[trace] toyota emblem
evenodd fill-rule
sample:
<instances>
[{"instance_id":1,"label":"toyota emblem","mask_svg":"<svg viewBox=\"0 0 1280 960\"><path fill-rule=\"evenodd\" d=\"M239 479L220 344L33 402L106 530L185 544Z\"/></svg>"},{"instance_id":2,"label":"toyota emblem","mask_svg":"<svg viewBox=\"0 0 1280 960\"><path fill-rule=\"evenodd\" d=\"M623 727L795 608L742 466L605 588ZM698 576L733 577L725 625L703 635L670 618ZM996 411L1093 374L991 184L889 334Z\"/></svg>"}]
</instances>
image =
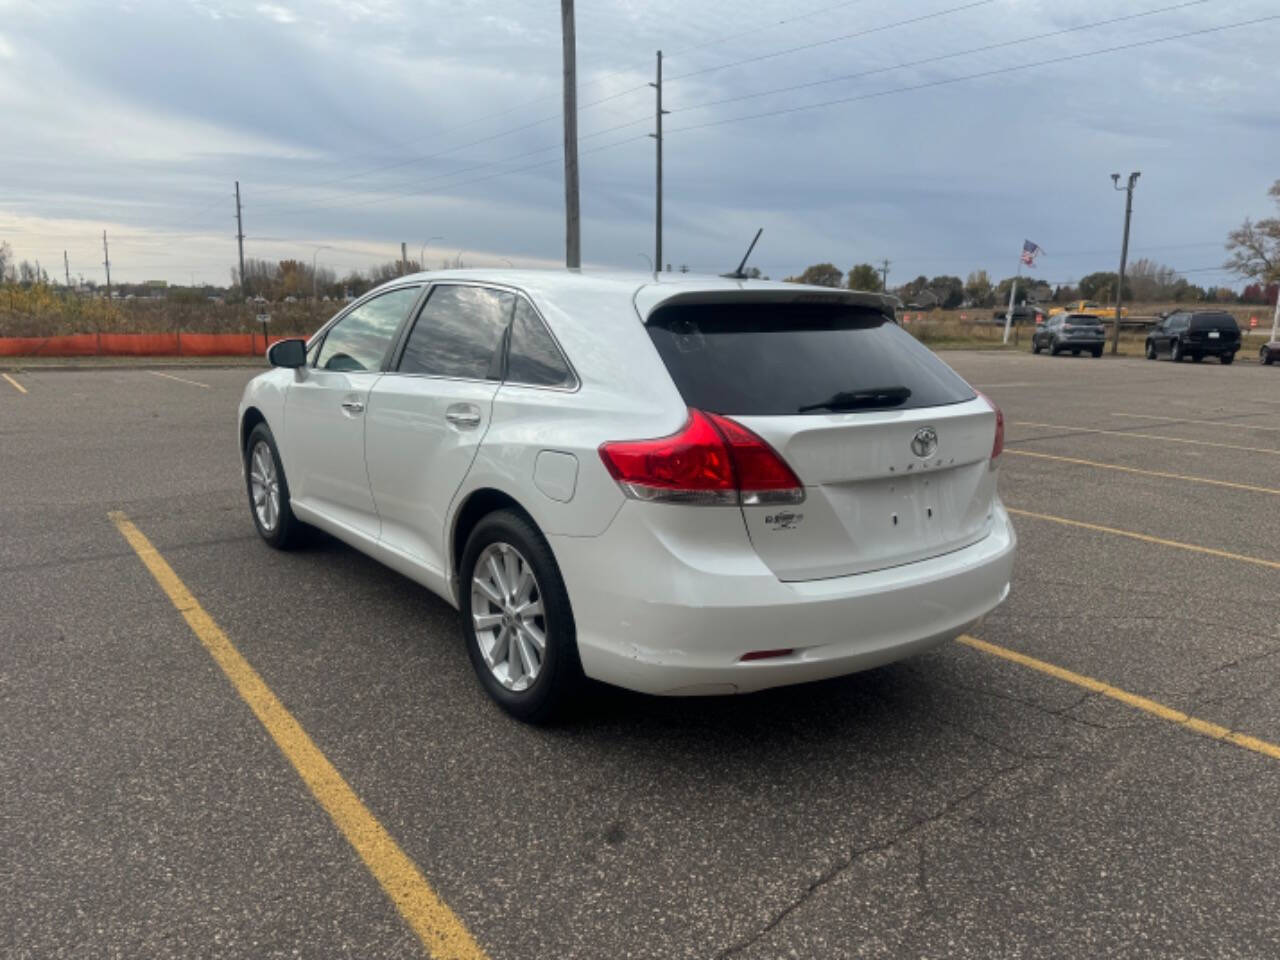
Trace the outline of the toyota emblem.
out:
<instances>
[{"instance_id":1,"label":"toyota emblem","mask_svg":"<svg viewBox=\"0 0 1280 960\"><path fill-rule=\"evenodd\" d=\"M936 452L938 444L938 438L935 428L927 426L917 430L910 443L912 452L919 458L928 459Z\"/></svg>"}]
</instances>

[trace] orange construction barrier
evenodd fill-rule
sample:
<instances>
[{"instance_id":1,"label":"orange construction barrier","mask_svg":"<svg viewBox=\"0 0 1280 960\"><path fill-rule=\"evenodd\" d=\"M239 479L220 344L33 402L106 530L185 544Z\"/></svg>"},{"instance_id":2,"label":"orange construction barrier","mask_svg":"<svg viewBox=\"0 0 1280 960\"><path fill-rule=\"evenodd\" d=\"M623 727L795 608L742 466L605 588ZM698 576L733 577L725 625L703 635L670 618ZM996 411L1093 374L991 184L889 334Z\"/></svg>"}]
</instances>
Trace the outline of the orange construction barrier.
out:
<instances>
[{"instance_id":1,"label":"orange construction barrier","mask_svg":"<svg viewBox=\"0 0 1280 960\"><path fill-rule=\"evenodd\" d=\"M45 337L26 337L0 338L0 356L18 357L27 356L57 357L106 356L262 356L268 343L260 333L178 333L124 333L80 334Z\"/></svg>"}]
</instances>

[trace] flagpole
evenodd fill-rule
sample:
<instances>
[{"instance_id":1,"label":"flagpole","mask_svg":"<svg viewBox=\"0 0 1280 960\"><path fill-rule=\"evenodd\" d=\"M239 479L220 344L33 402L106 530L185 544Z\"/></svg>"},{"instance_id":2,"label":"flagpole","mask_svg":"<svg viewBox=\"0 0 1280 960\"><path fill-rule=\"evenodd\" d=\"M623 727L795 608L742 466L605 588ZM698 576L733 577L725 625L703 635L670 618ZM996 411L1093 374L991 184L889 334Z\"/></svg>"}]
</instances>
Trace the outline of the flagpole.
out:
<instances>
[{"instance_id":1,"label":"flagpole","mask_svg":"<svg viewBox=\"0 0 1280 960\"><path fill-rule=\"evenodd\" d=\"M1003 338L1003 343L1007 344L1009 339L1010 329L1012 323L1017 284L1020 278L1020 274L1022 262L1022 254L1020 250L1017 270L1014 281L1011 286L1010 300L1006 316Z\"/></svg>"}]
</instances>

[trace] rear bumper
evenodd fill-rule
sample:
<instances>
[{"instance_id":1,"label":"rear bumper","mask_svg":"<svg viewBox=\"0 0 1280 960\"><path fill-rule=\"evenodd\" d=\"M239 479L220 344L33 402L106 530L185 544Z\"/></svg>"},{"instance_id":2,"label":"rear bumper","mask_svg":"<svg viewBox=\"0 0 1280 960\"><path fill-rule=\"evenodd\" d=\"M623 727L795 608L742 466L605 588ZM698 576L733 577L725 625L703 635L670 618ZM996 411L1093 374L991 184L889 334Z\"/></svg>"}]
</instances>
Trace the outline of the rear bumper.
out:
<instances>
[{"instance_id":1,"label":"rear bumper","mask_svg":"<svg viewBox=\"0 0 1280 960\"><path fill-rule=\"evenodd\" d=\"M869 669L916 653L954 638L1004 600L1009 590L1016 538L1007 514L997 503L990 534L977 543L945 555L897 567L844 577L800 582L781 582L757 557L739 522L736 535L719 509L682 508L685 524L650 523L643 505L627 503L606 533L596 538L549 537L565 577L577 624L579 649L585 673L598 680L645 693L680 695L738 693L821 679ZM744 652L792 647L796 652L781 658L741 663Z\"/></svg>"}]
</instances>

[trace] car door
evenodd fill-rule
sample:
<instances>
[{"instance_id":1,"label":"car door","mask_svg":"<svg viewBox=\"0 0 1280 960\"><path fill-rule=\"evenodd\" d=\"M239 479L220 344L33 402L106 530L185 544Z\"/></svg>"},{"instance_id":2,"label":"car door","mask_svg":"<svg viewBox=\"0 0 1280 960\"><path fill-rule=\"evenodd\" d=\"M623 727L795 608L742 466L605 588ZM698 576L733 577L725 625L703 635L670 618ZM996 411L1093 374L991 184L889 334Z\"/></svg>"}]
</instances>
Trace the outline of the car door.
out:
<instances>
[{"instance_id":1,"label":"car door","mask_svg":"<svg viewBox=\"0 0 1280 960\"><path fill-rule=\"evenodd\" d=\"M372 389L366 421L365 456L373 498L381 520L381 543L442 576L447 569L445 520L451 502L468 471L489 424L493 399L502 378L502 347L516 299L511 291L480 284L434 283L416 319L404 338L392 368Z\"/></svg>"},{"instance_id":2,"label":"car door","mask_svg":"<svg viewBox=\"0 0 1280 960\"><path fill-rule=\"evenodd\" d=\"M376 539L379 525L365 467L364 446L365 416L370 390L382 374L400 325L422 293L421 283L395 288L357 304L330 328L314 351L314 359L289 386L285 406L284 447L291 501L345 527Z\"/></svg>"},{"instance_id":3,"label":"car door","mask_svg":"<svg viewBox=\"0 0 1280 960\"><path fill-rule=\"evenodd\" d=\"M1153 329L1151 338L1154 349L1157 355L1167 350L1168 344L1168 332L1171 324L1176 314L1170 314L1157 324Z\"/></svg>"}]
</instances>

